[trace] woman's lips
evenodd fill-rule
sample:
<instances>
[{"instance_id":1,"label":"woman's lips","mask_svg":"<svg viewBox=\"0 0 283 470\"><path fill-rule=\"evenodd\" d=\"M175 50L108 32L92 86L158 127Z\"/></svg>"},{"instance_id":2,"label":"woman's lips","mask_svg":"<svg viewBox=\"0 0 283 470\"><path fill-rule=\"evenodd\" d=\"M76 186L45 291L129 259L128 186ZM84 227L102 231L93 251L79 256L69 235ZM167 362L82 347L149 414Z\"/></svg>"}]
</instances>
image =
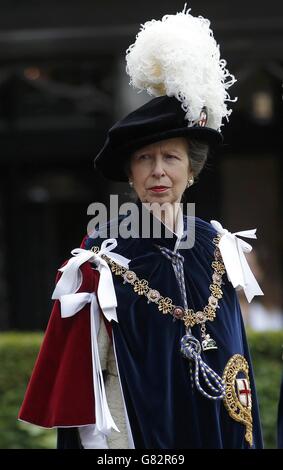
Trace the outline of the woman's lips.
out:
<instances>
[{"instance_id":1,"label":"woman's lips","mask_svg":"<svg viewBox=\"0 0 283 470\"><path fill-rule=\"evenodd\" d=\"M157 193L164 192L168 190L169 190L169 188L164 186L156 186L148 189L150 189L150 191L157 192Z\"/></svg>"}]
</instances>

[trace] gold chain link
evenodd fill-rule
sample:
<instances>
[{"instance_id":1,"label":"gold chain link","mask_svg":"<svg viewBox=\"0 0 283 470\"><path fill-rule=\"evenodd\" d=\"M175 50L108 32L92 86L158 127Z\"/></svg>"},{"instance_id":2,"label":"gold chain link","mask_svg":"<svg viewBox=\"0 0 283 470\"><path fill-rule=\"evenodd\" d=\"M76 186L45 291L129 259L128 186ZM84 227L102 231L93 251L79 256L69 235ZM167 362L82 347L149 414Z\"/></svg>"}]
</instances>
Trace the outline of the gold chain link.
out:
<instances>
[{"instance_id":1,"label":"gold chain link","mask_svg":"<svg viewBox=\"0 0 283 470\"><path fill-rule=\"evenodd\" d=\"M225 267L223 263L220 251L218 246L221 236L217 235L213 240L213 242L216 247L214 254L214 260L211 265L214 271L213 276L213 281L209 287L211 294L208 300L208 304L203 309L196 312L192 309L182 309L181 307L174 305L172 299L168 297L164 297L156 290L149 287L147 279L139 279L137 275L132 271L128 270L117 263L104 254L100 256L107 262L110 267L112 272L117 276L121 276L124 278L124 282L130 283L137 294L140 295L146 296L149 302L153 302L157 304L158 310L165 314L172 314L183 321L186 327L190 328L197 324L204 325L206 321L213 321L216 317L216 310L218 307L218 302L223 296L223 292L221 288L222 278L225 272ZM99 253L99 247L95 246L90 249L95 253Z\"/></svg>"}]
</instances>

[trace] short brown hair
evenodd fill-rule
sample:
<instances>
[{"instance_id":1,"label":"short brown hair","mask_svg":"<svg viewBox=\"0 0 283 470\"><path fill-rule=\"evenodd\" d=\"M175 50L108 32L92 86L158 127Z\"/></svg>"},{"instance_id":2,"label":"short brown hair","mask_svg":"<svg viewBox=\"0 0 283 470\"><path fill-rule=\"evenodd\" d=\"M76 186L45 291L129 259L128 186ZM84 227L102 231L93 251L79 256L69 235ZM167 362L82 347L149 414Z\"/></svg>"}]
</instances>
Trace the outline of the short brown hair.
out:
<instances>
[{"instance_id":1,"label":"short brown hair","mask_svg":"<svg viewBox=\"0 0 283 470\"><path fill-rule=\"evenodd\" d=\"M209 145L204 142L199 141L194 139L188 139L189 151L189 157L193 174L196 178L199 175L203 168L207 160L209 149Z\"/></svg>"}]
</instances>

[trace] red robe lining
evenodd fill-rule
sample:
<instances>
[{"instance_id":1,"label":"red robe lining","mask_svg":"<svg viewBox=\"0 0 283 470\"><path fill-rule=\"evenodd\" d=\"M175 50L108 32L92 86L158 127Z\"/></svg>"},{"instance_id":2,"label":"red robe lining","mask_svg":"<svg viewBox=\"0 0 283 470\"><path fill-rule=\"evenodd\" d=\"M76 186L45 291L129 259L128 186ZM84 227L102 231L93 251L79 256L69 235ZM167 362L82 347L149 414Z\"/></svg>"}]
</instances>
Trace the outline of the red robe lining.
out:
<instances>
[{"instance_id":1,"label":"red robe lining","mask_svg":"<svg viewBox=\"0 0 283 470\"><path fill-rule=\"evenodd\" d=\"M56 300L54 304L43 341L27 389L19 414L19 419L30 423L49 428L54 427L60 427L77 426L95 423L95 406L93 384L90 326L90 305L88 304L75 315L68 318L61 318L60 301ZM94 270L88 261L80 267L83 280L78 292L97 292L99 277L98 271ZM102 314L109 335L111 339L111 325ZM56 281L57 283L62 273L58 273Z\"/></svg>"}]
</instances>

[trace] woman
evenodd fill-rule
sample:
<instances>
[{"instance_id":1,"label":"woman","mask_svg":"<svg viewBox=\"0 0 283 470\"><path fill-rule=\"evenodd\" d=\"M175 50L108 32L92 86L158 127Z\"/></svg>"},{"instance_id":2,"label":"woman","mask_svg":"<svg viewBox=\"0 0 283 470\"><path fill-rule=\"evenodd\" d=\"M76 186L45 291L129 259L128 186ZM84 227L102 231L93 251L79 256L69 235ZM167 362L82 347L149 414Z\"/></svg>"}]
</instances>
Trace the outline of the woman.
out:
<instances>
[{"instance_id":1,"label":"woman","mask_svg":"<svg viewBox=\"0 0 283 470\"><path fill-rule=\"evenodd\" d=\"M203 167L209 150L215 150L222 139L219 130L222 117L230 114L226 107L228 82L223 79L228 76L223 61L215 60L218 50L207 21L184 12L165 17L159 22L146 23L127 55L127 70L134 85L147 89L156 97L120 121L109 130L105 145L95 160L96 165L107 178L120 181L128 180L138 196L137 210L99 227L82 241L81 249L73 250L73 257L61 268L53 296L56 300L45 337L20 413L20 419L43 426L58 428L58 447L168 449L183 448L262 448L262 441L256 395L249 353L235 287L242 287L249 301L254 296L262 293L246 262L243 252L252 250L250 246L226 230L215 220L210 223L183 213L181 203L183 192L191 186ZM114 225L120 228L114 240L111 235ZM181 46L187 47L186 54L177 55ZM255 238L253 231L238 234ZM197 52L189 47L200 45Z\"/></svg>"}]
</instances>

